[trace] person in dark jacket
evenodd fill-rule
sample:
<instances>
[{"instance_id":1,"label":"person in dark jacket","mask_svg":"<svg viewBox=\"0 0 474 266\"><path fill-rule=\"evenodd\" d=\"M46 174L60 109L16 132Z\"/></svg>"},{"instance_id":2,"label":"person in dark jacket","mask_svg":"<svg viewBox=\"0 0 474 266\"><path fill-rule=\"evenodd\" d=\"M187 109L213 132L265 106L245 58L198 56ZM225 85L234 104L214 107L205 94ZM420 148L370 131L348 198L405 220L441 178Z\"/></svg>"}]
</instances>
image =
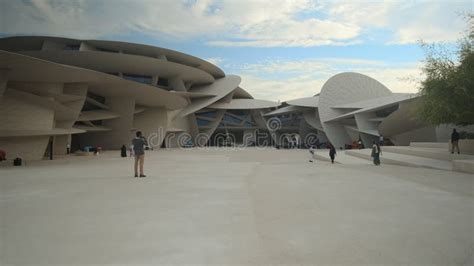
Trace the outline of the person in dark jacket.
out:
<instances>
[{"instance_id":1,"label":"person in dark jacket","mask_svg":"<svg viewBox=\"0 0 474 266\"><path fill-rule=\"evenodd\" d=\"M142 136L142 132L141 131L137 131L136 133L136 137L132 140L133 150L135 157L134 169L135 173L135 177L146 177L146 176L143 169L144 165L145 153L144 151L146 146L148 145L145 138ZM138 166L141 166L139 167L140 173L140 175L138 175Z\"/></svg>"},{"instance_id":2,"label":"person in dark jacket","mask_svg":"<svg viewBox=\"0 0 474 266\"><path fill-rule=\"evenodd\" d=\"M455 147L456 149L458 154L460 154L459 143L458 145L459 139L459 133L455 130L457 129L453 129L453 131L451 135L451 142L452 148L451 153L453 154L454 152Z\"/></svg>"},{"instance_id":3,"label":"person in dark jacket","mask_svg":"<svg viewBox=\"0 0 474 266\"><path fill-rule=\"evenodd\" d=\"M380 159L381 151L379 143L375 141L373 141L372 151L371 156L373 159L374 166L375 165L380 165Z\"/></svg>"},{"instance_id":4,"label":"person in dark jacket","mask_svg":"<svg viewBox=\"0 0 474 266\"><path fill-rule=\"evenodd\" d=\"M332 165L334 162L334 161L336 154L336 149L330 142L329 145L329 154L331 161Z\"/></svg>"},{"instance_id":5,"label":"person in dark jacket","mask_svg":"<svg viewBox=\"0 0 474 266\"><path fill-rule=\"evenodd\" d=\"M4 150L0 150L0 161L6 160L6 152Z\"/></svg>"},{"instance_id":6,"label":"person in dark jacket","mask_svg":"<svg viewBox=\"0 0 474 266\"><path fill-rule=\"evenodd\" d=\"M127 157L127 149L125 145L122 145L121 150L121 157Z\"/></svg>"}]
</instances>

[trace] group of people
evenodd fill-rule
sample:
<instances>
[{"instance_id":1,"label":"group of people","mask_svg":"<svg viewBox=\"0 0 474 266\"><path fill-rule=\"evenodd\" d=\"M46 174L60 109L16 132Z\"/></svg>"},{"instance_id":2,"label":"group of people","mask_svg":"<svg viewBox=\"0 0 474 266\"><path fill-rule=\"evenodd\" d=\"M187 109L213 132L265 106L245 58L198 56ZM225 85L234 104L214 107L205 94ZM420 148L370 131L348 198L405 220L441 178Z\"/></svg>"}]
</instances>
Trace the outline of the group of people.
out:
<instances>
[{"instance_id":1,"label":"group of people","mask_svg":"<svg viewBox=\"0 0 474 266\"><path fill-rule=\"evenodd\" d=\"M329 150L329 154L331 161L331 163L334 163L335 158L336 154L336 150L334 146L330 143L327 143L327 146L326 146ZM312 160L314 156L315 150L314 146L311 146L309 149L309 151L311 155L311 160L310 158L309 162L313 162L313 160Z\"/></svg>"},{"instance_id":2,"label":"group of people","mask_svg":"<svg viewBox=\"0 0 474 266\"><path fill-rule=\"evenodd\" d=\"M373 159L374 166L375 165L380 165L380 158L381 152L380 143L376 141L373 141L371 156ZM332 164L333 163L334 163L335 158L336 154L337 154L336 149L330 142L328 145L329 152L329 156Z\"/></svg>"},{"instance_id":3,"label":"group of people","mask_svg":"<svg viewBox=\"0 0 474 266\"><path fill-rule=\"evenodd\" d=\"M371 157L373 160L374 165L378 166L381 162L380 161L380 157L382 154L381 146L385 145L384 144L384 137L380 134L378 141L373 140L371 152ZM459 143L460 135L454 128L451 137L451 152L453 155L456 148L457 153L460 154ZM329 156L332 164L334 163L335 157L337 153L335 147L331 143L327 143L327 147L329 150ZM353 148L359 148L364 147L360 138L359 140L353 142ZM312 145L309 150L312 157L309 162L313 162L312 159L315 151Z\"/></svg>"},{"instance_id":4,"label":"group of people","mask_svg":"<svg viewBox=\"0 0 474 266\"><path fill-rule=\"evenodd\" d=\"M145 147L149 146L146 140L141 131L136 131L136 137L131 141L132 145L130 150L130 154L132 157L132 152L135 159L134 162L134 177L147 177L144 173ZM376 166L380 165L380 157L382 153L381 147L384 142L383 136L380 136L378 141L374 140L372 144L371 155L373 162ZM452 146L451 153L454 153L454 149L456 149L458 154L460 153L458 142L459 142L459 134L454 128L451 137L451 144ZM333 165L337 152L335 146L328 142L327 147L329 150L329 154L330 160ZM123 145L121 151L122 157L127 157L125 144ZM312 145L309 150L313 158L313 156L315 151ZM358 147L362 147L362 140L357 141ZM309 162L313 162L312 157Z\"/></svg>"},{"instance_id":5,"label":"group of people","mask_svg":"<svg viewBox=\"0 0 474 266\"><path fill-rule=\"evenodd\" d=\"M380 142L374 141L373 142L371 156L373 160L374 165L380 165L380 156L382 152L381 149L381 145L383 145L383 138ZM329 151L329 157L332 164L334 164L335 158L337 153L336 149L332 143L328 142L326 146ZM313 162L313 159L315 151L314 146L311 146L309 150L310 154L311 154L311 158L308 162ZM359 145L358 148L361 144L362 146L362 142L359 138L359 142L356 143Z\"/></svg>"}]
</instances>

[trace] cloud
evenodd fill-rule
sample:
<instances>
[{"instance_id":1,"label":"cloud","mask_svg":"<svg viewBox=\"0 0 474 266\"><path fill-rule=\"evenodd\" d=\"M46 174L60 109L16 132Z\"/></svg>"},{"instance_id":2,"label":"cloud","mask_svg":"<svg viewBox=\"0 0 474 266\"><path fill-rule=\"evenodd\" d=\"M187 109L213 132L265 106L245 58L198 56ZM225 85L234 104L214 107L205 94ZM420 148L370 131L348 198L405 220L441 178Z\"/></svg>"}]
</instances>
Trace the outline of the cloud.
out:
<instances>
[{"instance_id":1,"label":"cloud","mask_svg":"<svg viewBox=\"0 0 474 266\"><path fill-rule=\"evenodd\" d=\"M288 1L280 0L267 1L261 0L133 0L77 0L73 1L59 0L0 0L0 33L4 35L48 35L81 38L108 38L112 36L144 36L162 40L167 39L190 44L197 42L213 46L238 47L307 47L327 45L340 46L375 42L379 44L410 44L422 39L427 42L452 42L460 37L460 33L467 25L460 13L473 11L472 0L433 1L402 1L396 0L366 1L338 0L325 1L297 0ZM333 75L345 71L354 71L368 75L378 80L395 92L417 92L417 82L421 76L420 63L395 63L357 58L308 58L300 60L289 60L275 59L259 61L257 55L252 63L230 66L228 58L212 57L205 60L237 73L243 77L242 86L257 98L281 100L310 96L318 93L325 81ZM246 52L244 48L235 52Z\"/></svg>"},{"instance_id":2,"label":"cloud","mask_svg":"<svg viewBox=\"0 0 474 266\"><path fill-rule=\"evenodd\" d=\"M387 64L382 61L353 58L306 58L308 59L294 61L288 60L268 60L258 63L240 65L240 69L246 73L276 74L280 75L283 74L291 74L299 76L308 74L327 73L327 72L331 73L341 67L350 68L361 66L366 66L379 67Z\"/></svg>"},{"instance_id":3,"label":"cloud","mask_svg":"<svg viewBox=\"0 0 474 266\"><path fill-rule=\"evenodd\" d=\"M295 61L267 61L255 64L251 64L243 65L241 69L237 73L242 76L242 82L241 86L251 93L255 98L260 98L285 101L301 97L309 97L319 92L326 81L333 75L343 72L356 72L364 74L376 79L386 86L394 92L399 92L416 93L422 76L420 63L409 63L391 64L386 62L352 58L320 58ZM290 73L282 78L273 78L276 76L280 76Z\"/></svg>"},{"instance_id":4,"label":"cloud","mask_svg":"<svg viewBox=\"0 0 474 266\"><path fill-rule=\"evenodd\" d=\"M263 99L277 101L284 101L298 98L311 96L317 93L324 83L326 79L298 78L292 78L281 80L268 79L260 76L241 74L242 80L241 87L250 93L255 99Z\"/></svg>"},{"instance_id":5,"label":"cloud","mask_svg":"<svg viewBox=\"0 0 474 266\"><path fill-rule=\"evenodd\" d=\"M151 0L77 0L73 1L53 0L31 0L13 1L0 1L0 31L4 34L56 35L81 38L96 38L137 33L158 38L189 39L198 37L206 43L213 46L262 47L303 47L327 45L349 45L370 40L374 30L384 29L388 35L386 43L413 43L420 39L428 41L452 41L459 37L459 33L465 26L465 22L456 12L472 12L472 0L438 1L360 1L337 0L322 2L307 0L274 0L270 1L258 0L186 0L182 1L172 0L155 1Z\"/></svg>"},{"instance_id":6,"label":"cloud","mask_svg":"<svg viewBox=\"0 0 474 266\"><path fill-rule=\"evenodd\" d=\"M362 42L360 40L346 41L335 41L331 40L313 39L306 38L302 39L273 39L259 40L237 41L225 41L227 40L219 41L210 41L206 43L211 46L232 47L308 47L325 45L338 46L344 46L356 44L360 44Z\"/></svg>"},{"instance_id":7,"label":"cloud","mask_svg":"<svg viewBox=\"0 0 474 266\"><path fill-rule=\"evenodd\" d=\"M375 2L339 0L341 1L332 1L324 7L332 18L351 24L357 25L363 29L363 34L370 36L370 31L383 29L389 36L385 43L394 44L404 44L415 43L421 40L428 42L455 42L461 35L467 24L462 14L472 13L474 9L472 0L434 1L423 0L417 1L405 1L389 0Z\"/></svg>"},{"instance_id":8,"label":"cloud","mask_svg":"<svg viewBox=\"0 0 474 266\"><path fill-rule=\"evenodd\" d=\"M421 64L417 63L410 64L390 67L382 68L369 68L365 69L363 68L357 69L357 72L367 75L379 81L386 86L393 92L406 93L417 93L419 88L419 84L423 77L423 74L421 68Z\"/></svg>"},{"instance_id":9,"label":"cloud","mask_svg":"<svg viewBox=\"0 0 474 266\"><path fill-rule=\"evenodd\" d=\"M219 57L213 57L211 58L205 58L204 60L211 63L215 65L219 65L225 61L223 58Z\"/></svg>"}]
</instances>

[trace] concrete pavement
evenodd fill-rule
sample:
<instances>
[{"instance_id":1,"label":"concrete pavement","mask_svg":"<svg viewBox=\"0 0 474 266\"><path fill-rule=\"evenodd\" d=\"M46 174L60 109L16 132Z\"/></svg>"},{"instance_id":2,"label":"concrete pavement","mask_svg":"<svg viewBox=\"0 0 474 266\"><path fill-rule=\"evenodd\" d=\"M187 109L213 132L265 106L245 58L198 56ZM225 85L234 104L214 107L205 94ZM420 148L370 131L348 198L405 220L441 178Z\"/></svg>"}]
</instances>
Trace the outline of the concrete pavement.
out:
<instances>
[{"instance_id":1,"label":"concrete pavement","mask_svg":"<svg viewBox=\"0 0 474 266\"><path fill-rule=\"evenodd\" d=\"M376 167L369 163L339 164L317 161L310 163L308 150L284 150L248 148L244 150L222 149L208 150L164 150L148 152L145 164L147 178L131 178L132 158L119 158L119 152L107 152L97 157L66 157L60 160L30 163L25 167L0 167L0 217L1 241L0 265L98 265L111 264L129 265L184 264L273 264L364 265L369 264L402 265L471 265L474 242L474 210L473 175L439 170L386 165Z\"/></svg>"}]
</instances>

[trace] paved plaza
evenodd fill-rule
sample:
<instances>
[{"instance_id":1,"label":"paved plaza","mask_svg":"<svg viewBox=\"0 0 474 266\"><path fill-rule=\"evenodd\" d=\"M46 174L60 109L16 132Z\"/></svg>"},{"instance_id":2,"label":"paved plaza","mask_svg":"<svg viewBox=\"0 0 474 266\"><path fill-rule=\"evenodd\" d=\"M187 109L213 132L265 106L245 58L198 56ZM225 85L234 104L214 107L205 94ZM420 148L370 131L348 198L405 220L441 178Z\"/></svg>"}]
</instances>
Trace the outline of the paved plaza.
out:
<instances>
[{"instance_id":1,"label":"paved plaza","mask_svg":"<svg viewBox=\"0 0 474 266\"><path fill-rule=\"evenodd\" d=\"M175 264L296 264L339 265L472 265L474 241L474 175L449 171L388 165L374 166L367 161L356 158L332 165L323 161L309 162L308 150L242 149L221 148L217 149L173 149L148 152L145 163L147 178L132 178L132 158L119 158L119 152L106 152L98 156L70 156L51 161L32 162L22 167L0 165L0 265L155 265L160 263Z\"/></svg>"}]
</instances>

